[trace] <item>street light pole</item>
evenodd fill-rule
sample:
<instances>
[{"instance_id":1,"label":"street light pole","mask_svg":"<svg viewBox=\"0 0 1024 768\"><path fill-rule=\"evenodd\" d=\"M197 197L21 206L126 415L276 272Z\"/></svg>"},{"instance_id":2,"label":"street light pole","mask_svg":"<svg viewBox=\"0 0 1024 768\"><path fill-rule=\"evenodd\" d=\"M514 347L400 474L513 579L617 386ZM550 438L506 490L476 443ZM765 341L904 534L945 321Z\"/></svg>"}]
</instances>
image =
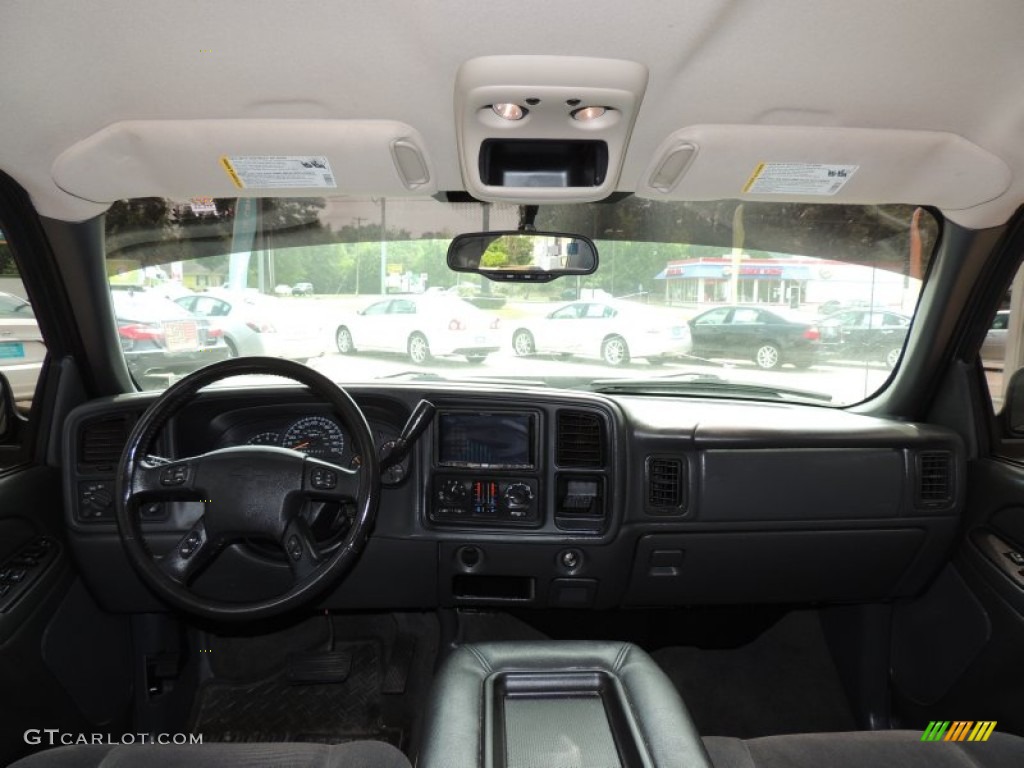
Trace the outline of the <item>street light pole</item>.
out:
<instances>
[{"instance_id":1,"label":"street light pole","mask_svg":"<svg viewBox=\"0 0 1024 768\"><path fill-rule=\"evenodd\" d=\"M381 209L381 229L380 236L381 240L380 269L380 292L383 296L386 292L387 247L386 218L386 198L382 197L380 201Z\"/></svg>"}]
</instances>

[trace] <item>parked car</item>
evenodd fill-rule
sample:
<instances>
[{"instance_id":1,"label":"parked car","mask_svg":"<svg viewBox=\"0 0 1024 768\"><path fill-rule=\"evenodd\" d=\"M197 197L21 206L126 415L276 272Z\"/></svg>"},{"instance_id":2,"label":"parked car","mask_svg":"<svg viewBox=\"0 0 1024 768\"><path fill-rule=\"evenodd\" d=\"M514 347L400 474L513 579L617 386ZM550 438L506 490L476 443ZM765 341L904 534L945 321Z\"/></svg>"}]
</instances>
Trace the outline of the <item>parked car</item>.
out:
<instances>
[{"instance_id":1,"label":"parked car","mask_svg":"<svg viewBox=\"0 0 1024 768\"><path fill-rule=\"evenodd\" d=\"M668 323L664 314L641 305L612 301L576 301L561 306L540 318L521 321L510 337L515 355L523 356L539 353L551 353L597 357L612 366L625 364L634 358L644 358L653 364L684 355L691 350L690 331L686 323Z\"/></svg>"},{"instance_id":2,"label":"parked car","mask_svg":"<svg viewBox=\"0 0 1024 768\"><path fill-rule=\"evenodd\" d=\"M689 321L692 338L692 356L746 359L754 361L760 368L768 370L776 369L787 363L799 368L810 367L817 359L820 343L820 332L815 320L784 309L737 306L720 306L697 315Z\"/></svg>"},{"instance_id":3,"label":"parked car","mask_svg":"<svg viewBox=\"0 0 1024 768\"><path fill-rule=\"evenodd\" d=\"M274 297L225 292L221 293L193 294L175 299L176 303L192 314L209 320L211 327L221 329L230 357L260 355L302 360L323 355L325 340L314 318L303 314L296 314L294 306Z\"/></svg>"},{"instance_id":4,"label":"parked car","mask_svg":"<svg viewBox=\"0 0 1024 768\"><path fill-rule=\"evenodd\" d=\"M8 378L16 401L26 401L32 398L40 371L46 355L46 350L31 305L25 300L12 294L0 292L0 370Z\"/></svg>"},{"instance_id":5,"label":"parked car","mask_svg":"<svg viewBox=\"0 0 1024 768\"><path fill-rule=\"evenodd\" d=\"M336 328L335 339L338 351L343 354L371 350L378 351L405 352L415 364L427 363L433 356L460 355L474 363L483 362L490 353L499 350L499 318L472 305L468 301L453 295L432 293L384 298L345 318Z\"/></svg>"},{"instance_id":6,"label":"parked car","mask_svg":"<svg viewBox=\"0 0 1024 768\"><path fill-rule=\"evenodd\" d=\"M291 293L294 296L308 296L314 294L314 285L310 282L299 282L292 286Z\"/></svg>"},{"instance_id":7,"label":"parked car","mask_svg":"<svg viewBox=\"0 0 1024 768\"><path fill-rule=\"evenodd\" d=\"M896 366L902 353L911 322L911 317L885 310L851 309L837 312L818 322L822 355L837 359L861 361L881 361L891 368Z\"/></svg>"},{"instance_id":8,"label":"parked car","mask_svg":"<svg viewBox=\"0 0 1024 768\"><path fill-rule=\"evenodd\" d=\"M1010 310L998 310L986 335L980 351L980 356L984 367L989 370L1003 370L1005 365L1006 345L1010 315Z\"/></svg>"},{"instance_id":9,"label":"parked car","mask_svg":"<svg viewBox=\"0 0 1024 768\"><path fill-rule=\"evenodd\" d=\"M174 375L186 374L212 362L229 358L230 353L219 328L212 327L208 320L195 316L174 302L159 295L142 291L116 289L111 291L120 342L129 370L141 386L146 387Z\"/></svg>"}]
</instances>

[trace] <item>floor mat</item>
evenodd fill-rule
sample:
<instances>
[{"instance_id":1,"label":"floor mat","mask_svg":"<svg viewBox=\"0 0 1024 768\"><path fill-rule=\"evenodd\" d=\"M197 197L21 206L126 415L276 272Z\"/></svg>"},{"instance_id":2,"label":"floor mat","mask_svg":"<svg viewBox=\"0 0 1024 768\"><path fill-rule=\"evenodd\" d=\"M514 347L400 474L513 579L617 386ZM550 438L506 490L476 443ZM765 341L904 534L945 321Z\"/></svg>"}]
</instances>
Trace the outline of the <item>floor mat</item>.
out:
<instances>
[{"instance_id":1,"label":"floor mat","mask_svg":"<svg viewBox=\"0 0 1024 768\"><path fill-rule=\"evenodd\" d=\"M401 731L385 727L381 712L382 664L379 644L372 642L338 643L336 650L351 652L351 667L345 682L301 684L289 683L287 670L281 670L263 679L252 682L213 680L205 684L198 694L191 721L191 732L203 735L205 741L247 742L252 741L306 741L332 743L368 738L382 739L399 746L402 739Z\"/></svg>"},{"instance_id":2,"label":"floor mat","mask_svg":"<svg viewBox=\"0 0 1024 768\"><path fill-rule=\"evenodd\" d=\"M738 648L724 649L700 649L688 646L661 648L652 655L675 684L702 735L747 738L784 733L853 730L857 727L826 645L817 615L809 611L796 611L789 614L755 640Z\"/></svg>"}]
</instances>

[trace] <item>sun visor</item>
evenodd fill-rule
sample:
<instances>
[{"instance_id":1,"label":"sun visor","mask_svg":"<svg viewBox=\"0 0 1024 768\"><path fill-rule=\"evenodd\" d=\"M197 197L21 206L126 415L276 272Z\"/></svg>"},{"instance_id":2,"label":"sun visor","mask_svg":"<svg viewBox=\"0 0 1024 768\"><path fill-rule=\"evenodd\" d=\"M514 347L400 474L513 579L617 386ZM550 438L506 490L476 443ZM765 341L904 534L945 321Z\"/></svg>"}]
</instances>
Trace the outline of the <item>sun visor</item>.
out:
<instances>
[{"instance_id":1,"label":"sun visor","mask_svg":"<svg viewBox=\"0 0 1024 768\"><path fill-rule=\"evenodd\" d=\"M70 147L56 159L51 173L56 184L66 192L86 200L104 203L126 198L155 196L179 199L199 195L217 197L252 196L305 196L351 194L383 196L428 195L436 191L436 179L418 133L405 123L382 120L261 120L128 121L115 123Z\"/></svg>"},{"instance_id":2,"label":"sun visor","mask_svg":"<svg viewBox=\"0 0 1024 768\"><path fill-rule=\"evenodd\" d=\"M959 136L941 132L777 126L698 125L679 130L663 142L638 183L637 194L656 199L701 200L736 199L863 204L894 203L933 205L947 212L975 207L1002 195L1011 183L1011 170L1001 159Z\"/></svg>"}]
</instances>

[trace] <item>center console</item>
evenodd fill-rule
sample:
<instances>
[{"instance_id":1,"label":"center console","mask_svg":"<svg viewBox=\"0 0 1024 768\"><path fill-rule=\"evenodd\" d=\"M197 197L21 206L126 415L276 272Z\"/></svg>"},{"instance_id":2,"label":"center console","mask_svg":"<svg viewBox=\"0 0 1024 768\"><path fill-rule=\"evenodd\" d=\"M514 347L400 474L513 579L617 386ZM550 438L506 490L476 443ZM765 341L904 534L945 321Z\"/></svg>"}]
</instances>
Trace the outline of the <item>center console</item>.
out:
<instances>
[{"instance_id":1,"label":"center console","mask_svg":"<svg viewBox=\"0 0 1024 768\"><path fill-rule=\"evenodd\" d=\"M421 768L657 768L667 766L683 768L710 768L711 764L695 726L671 681L645 651L629 643L594 641L537 641L466 644L453 651L438 676L428 703L424 740L415 764Z\"/></svg>"}]
</instances>

